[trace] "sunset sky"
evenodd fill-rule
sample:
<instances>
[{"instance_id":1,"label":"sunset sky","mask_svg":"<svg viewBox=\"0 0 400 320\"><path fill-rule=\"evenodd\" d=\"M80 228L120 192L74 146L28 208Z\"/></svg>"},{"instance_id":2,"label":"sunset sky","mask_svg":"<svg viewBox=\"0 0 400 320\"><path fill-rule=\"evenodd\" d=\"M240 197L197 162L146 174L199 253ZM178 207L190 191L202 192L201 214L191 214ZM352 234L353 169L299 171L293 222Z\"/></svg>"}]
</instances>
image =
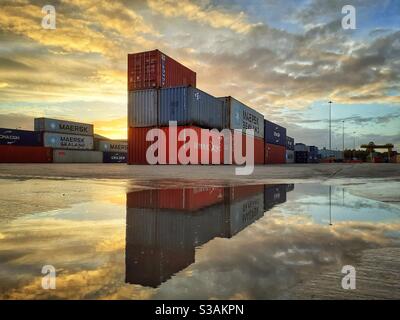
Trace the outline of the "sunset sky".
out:
<instances>
[{"instance_id":1,"label":"sunset sky","mask_svg":"<svg viewBox=\"0 0 400 320\"><path fill-rule=\"evenodd\" d=\"M345 120L346 147L352 147L356 136L357 145L371 141L379 143L395 142L398 151L400 146L400 1L356 0L352 1L312 0L254 0L240 1L182 0L178 1L162 0L135 1L47 0L0 0L0 127L33 129L33 118L40 116L52 117L94 123L96 132L112 138L126 138L126 112L127 106L126 61L127 53L159 49L197 72L198 87L216 96L232 95L262 113L268 119L286 126L289 134L298 142L326 147L328 139L328 101L333 100L333 148L342 148L342 120ZM341 25L342 7L350 3L356 8L357 30L344 30ZM42 29L41 22L44 15L40 9L47 4L55 5L57 15L55 30Z\"/></svg>"}]
</instances>

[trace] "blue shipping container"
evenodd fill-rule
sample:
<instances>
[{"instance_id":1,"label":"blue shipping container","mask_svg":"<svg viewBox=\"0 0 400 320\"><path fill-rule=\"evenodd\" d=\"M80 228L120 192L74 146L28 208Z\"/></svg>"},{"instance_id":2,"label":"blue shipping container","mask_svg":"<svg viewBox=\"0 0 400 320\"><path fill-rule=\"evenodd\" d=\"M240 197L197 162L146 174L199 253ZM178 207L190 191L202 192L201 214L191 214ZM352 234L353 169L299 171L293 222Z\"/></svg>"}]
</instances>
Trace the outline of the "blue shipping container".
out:
<instances>
[{"instance_id":1,"label":"blue shipping container","mask_svg":"<svg viewBox=\"0 0 400 320\"><path fill-rule=\"evenodd\" d=\"M281 185L265 185L264 188L264 210L268 210L275 206L275 205L280 204L286 202L287 185L283 184Z\"/></svg>"},{"instance_id":2,"label":"blue shipping container","mask_svg":"<svg viewBox=\"0 0 400 320\"><path fill-rule=\"evenodd\" d=\"M226 111L222 101L196 88L190 87L174 87L172 88L164 88L159 90L159 108L158 112L159 126L168 126L170 121L177 121L177 126L192 125L207 128L223 129L225 127L226 119Z\"/></svg>"},{"instance_id":3,"label":"blue shipping container","mask_svg":"<svg viewBox=\"0 0 400 320\"><path fill-rule=\"evenodd\" d=\"M266 143L274 144L277 145L286 146L286 128L285 128L270 121L266 120L264 120L264 133L265 137L264 138Z\"/></svg>"},{"instance_id":4,"label":"blue shipping container","mask_svg":"<svg viewBox=\"0 0 400 320\"><path fill-rule=\"evenodd\" d=\"M286 137L286 149L289 150L294 150L294 138L287 136Z\"/></svg>"},{"instance_id":5,"label":"blue shipping container","mask_svg":"<svg viewBox=\"0 0 400 320\"><path fill-rule=\"evenodd\" d=\"M0 128L0 145L6 145L29 146L42 146L42 134L39 132L11 129L4 128Z\"/></svg>"},{"instance_id":6,"label":"blue shipping container","mask_svg":"<svg viewBox=\"0 0 400 320\"><path fill-rule=\"evenodd\" d=\"M103 152L103 163L126 163L127 161L127 153L117 152Z\"/></svg>"}]
</instances>

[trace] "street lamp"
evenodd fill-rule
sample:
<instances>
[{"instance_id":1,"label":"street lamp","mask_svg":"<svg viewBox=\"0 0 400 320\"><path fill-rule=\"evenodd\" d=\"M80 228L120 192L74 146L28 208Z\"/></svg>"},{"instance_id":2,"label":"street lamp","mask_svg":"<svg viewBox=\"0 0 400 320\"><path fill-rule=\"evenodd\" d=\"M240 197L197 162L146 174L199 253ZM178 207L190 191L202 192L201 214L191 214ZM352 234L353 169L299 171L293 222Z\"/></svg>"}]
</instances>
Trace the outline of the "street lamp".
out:
<instances>
[{"instance_id":1,"label":"street lamp","mask_svg":"<svg viewBox=\"0 0 400 320\"><path fill-rule=\"evenodd\" d=\"M330 101L328 102L329 104L329 151L330 157L332 156L331 153L332 148L331 147L331 104L334 102Z\"/></svg>"},{"instance_id":2,"label":"street lamp","mask_svg":"<svg viewBox=\"0 0 400 320\"><path fill-rule=\"evenodd\" d=\"M342 120L342 145L343 159L345 158L344 154L345 150L344 143L344 122L346 121Z\"/></svg>"},{"instance_id":3,"label":"street lamp","mask_svg":"<svg viewBox=\"0 0 400 320\"><path fill-rule=\"evenodd\" d=\"M356 132L354 130L353 134L354 144L354 152L353 159L357 158L356 157L356 135L355 137Z\"/></svg>"}]
</instances>

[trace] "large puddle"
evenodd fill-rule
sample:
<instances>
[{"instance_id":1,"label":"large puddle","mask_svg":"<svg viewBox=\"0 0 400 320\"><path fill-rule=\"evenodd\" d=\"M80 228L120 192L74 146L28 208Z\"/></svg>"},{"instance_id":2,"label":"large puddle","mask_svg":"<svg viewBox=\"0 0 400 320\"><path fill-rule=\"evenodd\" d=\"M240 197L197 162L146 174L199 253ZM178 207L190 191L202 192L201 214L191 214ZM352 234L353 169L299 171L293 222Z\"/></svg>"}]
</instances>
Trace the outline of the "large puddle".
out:
<instances>
[{"instance_id":1,"label":"large puddle","mask_svg":"<svg viewBox=\"0 0 400 320\"><path fill-rule=\"evenodd\" d=\"M7 211L16 200L2 197L3 215L0 219L0 299L15 299L59 298L66 299L264 299L299 298L309 282L325 274L337 274L342 277L341 270L344 265L358 266L364 250L400 247L400 210L396 206L355 196L342 187L319 184L289 184L267 185L262 184L222 187L194 187L125 191L124 187L112 187L106 184L84 185L78 183L63 193L55 188L48 187L48 195L33 192L44 187L46 181L39 181L18 204L18 215ZM42 289L42 268L45 264L56 268L56 289ZM342 290L340 281L335 281L319 291ZM39 205L51 198L49 205L52 209L43 211ZM87 197L78 200L86 192Z\"/></svg>"}]
</instances>

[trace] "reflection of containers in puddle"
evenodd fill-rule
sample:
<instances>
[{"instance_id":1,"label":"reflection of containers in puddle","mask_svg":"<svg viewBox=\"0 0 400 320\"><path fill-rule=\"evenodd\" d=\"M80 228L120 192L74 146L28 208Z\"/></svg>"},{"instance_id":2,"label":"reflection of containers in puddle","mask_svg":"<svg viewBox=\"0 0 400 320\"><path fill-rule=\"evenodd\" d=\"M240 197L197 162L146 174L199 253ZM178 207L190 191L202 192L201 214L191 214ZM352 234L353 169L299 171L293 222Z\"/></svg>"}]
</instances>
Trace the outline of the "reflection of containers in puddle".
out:
<instances>
[{"instance_id":1,"label":"reflection of containers in puddle","mask_svg":"<svg viewBox=\"0 0 400 320\"><path fill-rule=\"evenodd\" d=\"M251 185L249 186L240 186L228 188L225 189L225 217L226 215L225 223L224 236L229 238L235 235L257 220L263 216L264 212L263 203L264 205L264 199L263 195L264 187L263 185Z\"/></svg>"},{"instance_id":2,"label":"reflection of containers in puddle","mask_svg":"<svg viewBox=\"0 0 400 320\"><path fill-rule=\"evenodd\" d=\"M143 190L129 193L127 197L127 203L128 207L143 208L176 209L177 210L196 210L222 202L224 197L223 194L225 190L221 187L200 187L198 188L170 189L150 190Z\"/></svg>"},{"instance_id":3,"label":"reflection of containers in puddle","mask_svg":"<svg viewBox=\"0 0 400 320\"><path fill-rule=\"evenodd\" d=\"M195 247L199 246L220 235L224 222L223 205L221 204L194 211L183 211L166 209L146 208L127 208L126 248L126 282L155 287L168 279L174 274L185 268L194 262L195 252Z\"/></svg>"},{"instance_id":4,"label":"reflection of containers in puddle","mask_svg":"<svg viewBox=\"0 0 400 320\"><path fill-rule=\"evenodd\" d=\"M277 185L265 185L264 188L264 210L268 210L275 206L275 205L280 204L286 202L286 193L292 190L288 190L288 188L290 189L289 185L284 184L281 184Z\"/></svg>"},{"instance_id":5,"label":"reflection of containers in puddle","mask_svg":"<svg viewBox=\"0 0 400 320\"><path fill-rule=\"evenodd\" d=\"M156 287L176 273L190 265L195 261L195 248L204 244L216 237L232 237L263 216L264 212L264 185L243 186L222 188L193 188L162 190L146 190L128 193L127 198L126 258L126 282L147 286Z\"/></svg>"}]
</instances>

